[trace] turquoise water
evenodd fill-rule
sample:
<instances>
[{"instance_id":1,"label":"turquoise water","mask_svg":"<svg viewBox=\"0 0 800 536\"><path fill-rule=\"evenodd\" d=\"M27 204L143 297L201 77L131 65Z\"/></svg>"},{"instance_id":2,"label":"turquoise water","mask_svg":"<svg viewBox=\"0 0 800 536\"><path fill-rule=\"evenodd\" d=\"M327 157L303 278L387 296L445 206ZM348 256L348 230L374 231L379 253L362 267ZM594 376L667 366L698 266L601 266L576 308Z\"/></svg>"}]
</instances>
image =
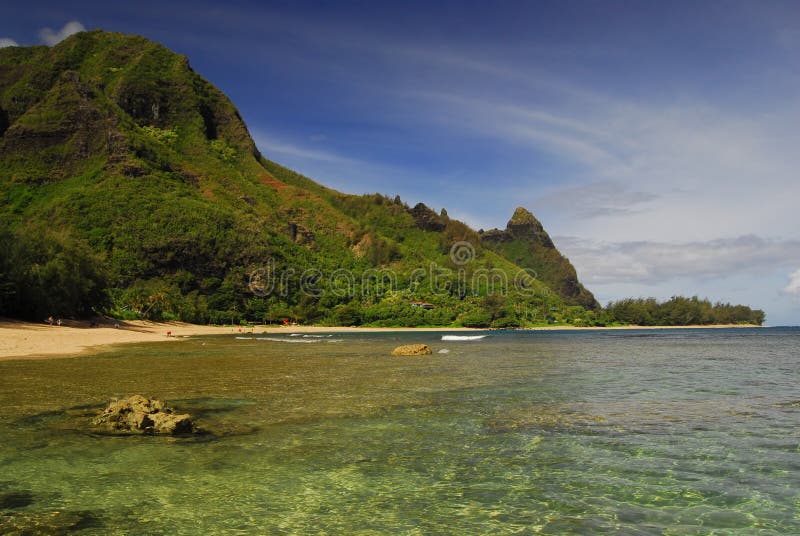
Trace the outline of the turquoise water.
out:
<instances>
[{"instance_id":1,"label":"turquoise water","mask_svg":"<svg viewBox=\"0 0 800 536\"><path fill-rule=\"evenodd\" d=\"M481 341L442 341L438 333L332 335L304 344L288 342L302 337L270 336L273 340L200 337L179 343L126 346L108 353L61 360L0 362L0 532L31 525L88 534L800 534L800 329L555 332L491 332ZM167 399L177 408L197 415L198 424L213 434L198 438L110 437L84 432L81 427L108 398L134 393ZM425 341L438 353L424 357L391 357L394 345Z\"/></svg>"}]
</instances>

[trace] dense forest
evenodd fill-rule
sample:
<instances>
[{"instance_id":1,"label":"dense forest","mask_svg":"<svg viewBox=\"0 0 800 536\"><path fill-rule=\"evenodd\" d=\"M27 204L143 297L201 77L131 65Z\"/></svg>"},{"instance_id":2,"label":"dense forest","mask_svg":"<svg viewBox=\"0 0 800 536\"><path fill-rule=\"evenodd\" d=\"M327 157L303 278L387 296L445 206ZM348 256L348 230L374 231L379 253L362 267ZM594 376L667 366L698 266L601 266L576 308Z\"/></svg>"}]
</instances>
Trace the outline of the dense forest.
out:
<instances>
[{"instance_id":1,"label":"dense forest","mask_svg":"<svg viewBox=\"0 0 800 536\"><path fill-rule=\"evenodd\" d=\"M350 195L331 190L266 158L257 149L238 111L226 96L191 68L188 59L142 37L93 30L76 34L55 46L0 48L0 315L39 321L49 316L82 317L105 315L123 319L182 320L195 323L292 322L334 325L515 327L546 324L607 325L618 323L665 324L763 321L763 313L741 306L709 306L695 299L653 306L649 300L616 302L603 310L533 215L518 207L503 230L478 231L422 203L410 205L395 195Z\"/></svg>"}]
</instances>

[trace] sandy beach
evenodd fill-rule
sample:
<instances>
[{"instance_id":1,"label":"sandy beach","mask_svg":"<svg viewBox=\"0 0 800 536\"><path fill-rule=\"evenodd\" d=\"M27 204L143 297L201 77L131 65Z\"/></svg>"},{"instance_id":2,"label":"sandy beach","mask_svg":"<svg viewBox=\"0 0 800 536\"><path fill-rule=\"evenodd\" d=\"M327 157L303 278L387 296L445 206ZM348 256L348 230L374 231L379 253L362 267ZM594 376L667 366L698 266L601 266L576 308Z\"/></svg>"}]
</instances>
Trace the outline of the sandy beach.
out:
<instances>
[{"instance_id":1,"label":"sandy beach","mask_svg":"<svg viewBox=\"0 0 800 536\"><path fill-rule=\"evenodd\" d=\"M67 321L61 326L6 320L0 320L0 360L23 358L43 358L66 357L115 344L159 341L172 342L180 341L182 337L201 334L232 333L232 328L210 327L179 323L158 323L138 321L128 322L120 322L120 328L115 328L113 324L91 327L88 322ZM169 331L172 336L167 337Z\"/></svg>"},{"instance_id":2,"label":"sandy beach","mask_svg":"<svg viewBox=\"0 0 800 536\"><path fill-rule=\"evenodd\" d=\"M193 336L250 333L250 329L228 326L210 326L181 323L161 323L142 321L119 322L119 328L110 323L91 328L88 322L67 321L61 326L6 320L0 320L0 360L19 359L43 359L75 356L82 353L100 351L109 345L129 343L157 342L176 343ZM431 331L472 331L472 328L388 328L297 326L256 326L252 331L256 333L304 333L333 332L340 333L353 332L366 333L370 332ZM596 327L584 328L568 326L551 326L531 328L537 330L587 330L610 329L653 329L759 327L738 325L719 325L715 326L628 326L605 328Z\"/></svg>"},{"instance_id":3,"label":"sandy beach","mask_svg":"<svg viewBox=\"0 0 800 536\"><path fill-rule=\"evenodd\" d=\"M163 323L143 321L121 321L117 329L111 322L92 328L88 322L66 321L60 326L0 319L0 361L12 359L48 359L73 356L92 351L100 351L109 345L129 343L158 342L177 343L191 336L251 333L251 329L234 326L211 326L190 324L177 322ZM470 328L373 328L294 326L256 326L252 331L262 333L367 332L390 331L462 331Z\"/></svg>"}]
</instances>

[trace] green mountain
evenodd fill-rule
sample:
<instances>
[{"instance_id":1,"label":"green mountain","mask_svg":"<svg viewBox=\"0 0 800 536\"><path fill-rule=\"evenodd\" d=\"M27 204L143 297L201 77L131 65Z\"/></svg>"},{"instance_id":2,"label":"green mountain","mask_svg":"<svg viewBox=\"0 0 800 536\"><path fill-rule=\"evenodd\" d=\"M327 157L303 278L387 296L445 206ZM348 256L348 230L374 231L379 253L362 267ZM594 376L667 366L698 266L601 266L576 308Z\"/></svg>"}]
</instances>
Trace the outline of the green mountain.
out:
<instances>
[{"instance_id":1,"label":"green mountain","mask_svg":"<svg viewBox=\"0 0 800 536\"><path fill-rule=\"evenodd\" d=\"M579 319L592 322L595 299L578 281L574 268L557 250L532 214L519 208L505 231L475 232L466 225L422 204L410 207L398 197L344 194L324 187L261 156L239 114L227 97L192 69L187 59L139 36L93 31L76 34L54 47L10 47L0 52L0 314L40 319L52 314L75 316L106 312L122 317L177 318L194 322L292 319L304 322L387 325L510 325Z\"/></svg>"},{"instance_id":2,"label":"green mountain","mask_svg":"<svg viewBox=\"0 0 800 536\"><path fill-rule=\"evenodd\" d=\"M504 230L494 229L481 234L482 240L486 247L521 267L531 270L542 281L562 297L567 304L578 305L595 310L599 305L592 294L579 282L576 271L568 259L559 252L540 222L526 208L518 207Z\"/></svg>"}]
</instances>

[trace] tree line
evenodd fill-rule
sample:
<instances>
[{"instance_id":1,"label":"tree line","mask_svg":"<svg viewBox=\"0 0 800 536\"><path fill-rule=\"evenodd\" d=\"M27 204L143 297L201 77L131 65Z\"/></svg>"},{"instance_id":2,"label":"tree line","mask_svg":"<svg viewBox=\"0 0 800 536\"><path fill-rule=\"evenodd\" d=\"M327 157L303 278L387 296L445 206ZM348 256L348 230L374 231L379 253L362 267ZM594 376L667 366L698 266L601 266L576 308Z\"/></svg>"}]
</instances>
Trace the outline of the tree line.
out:
<instances>
[{"instance_id":1,"label":"tree line","mask_svg":"<svg viewBox=\"0 0 800 536\"><path fill-rule=\"evenodd\" d=\"M659 301L654 298L629 298L611 302L606 306L605 311L610 322L650 326L657 325L675 326L680 325L745 324L762 325L765 319L765 313L761 310L753 309L744 305L734 305L727 303L712 303L707 299L699 299L696 295L690 298L676 296L664 301Z\"/></svg>"},{"instance_id":2,"label":"tree line","mask_svg":"<svg viewBox=\"0 0 800 536\"><path fill-rule=\"evenodd\" d=\"M105 310L109 304L108 283L103 261L86 243L58 230L42 228L23 228L12 231L7 229L0 230L0 315L31 320L42 320L50 316L85 318Z\"/></svg>"}]
</instances>

